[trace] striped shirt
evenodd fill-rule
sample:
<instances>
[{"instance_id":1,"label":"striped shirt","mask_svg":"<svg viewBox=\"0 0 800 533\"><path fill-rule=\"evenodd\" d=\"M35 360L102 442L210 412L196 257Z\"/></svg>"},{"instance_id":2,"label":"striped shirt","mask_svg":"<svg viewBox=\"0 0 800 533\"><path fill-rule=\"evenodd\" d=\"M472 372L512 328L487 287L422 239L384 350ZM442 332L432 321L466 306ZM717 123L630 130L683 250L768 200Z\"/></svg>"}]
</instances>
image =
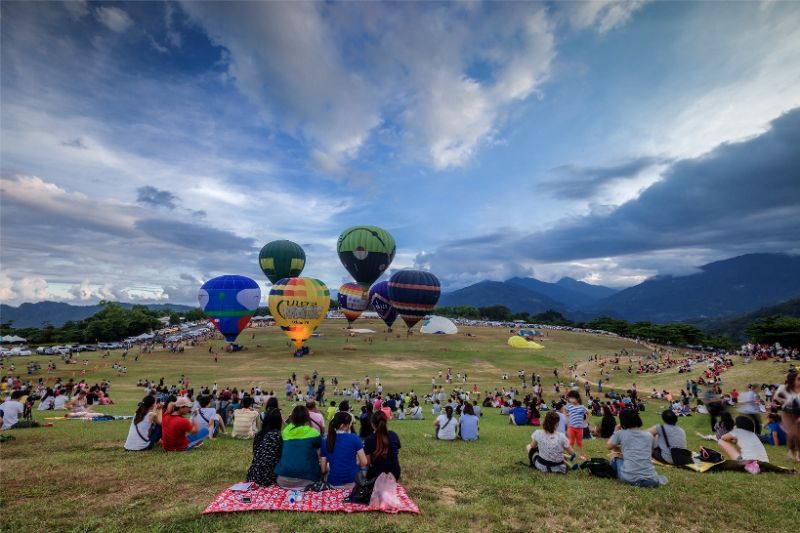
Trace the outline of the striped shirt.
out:
<instances>
[{"instance_id":1,"label":"striped shirt","mask_svg":"<svg viewBox=\"0 0 800 533\"><path fill-rule=\"evenodd\" d=\"M581 428L585 427L585 423L584 418L587 411L583 405L575 405L570 403L566 406L568 411L569 419L568 423L570 427Z\"/></svg>"}]
</instances>

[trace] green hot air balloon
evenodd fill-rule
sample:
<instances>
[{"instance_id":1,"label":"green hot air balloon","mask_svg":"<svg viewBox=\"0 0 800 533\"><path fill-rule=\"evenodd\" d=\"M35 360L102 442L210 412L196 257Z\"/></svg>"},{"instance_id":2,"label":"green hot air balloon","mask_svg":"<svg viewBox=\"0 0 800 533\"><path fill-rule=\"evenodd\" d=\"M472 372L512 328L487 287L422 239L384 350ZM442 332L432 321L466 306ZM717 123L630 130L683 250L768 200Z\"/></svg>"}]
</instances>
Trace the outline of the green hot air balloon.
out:
<instances>
[{"instance_id":1,"label":"green hot air balloon","mask_svg":"<svg viewBox=\"0 0 800 533\"><path fill-rule=\"evenodd\" d=\"M259 265L262 270L268 279L274 284L279 280L285 278L299 277L305 265L306 258L304 250L297 244L288 240L277 240L266 244L261 250L259 256Z\"/></svg>"},{"instance_id":2,"label":"green hot air balloon","mask_svg":"<svg viewBox=\"0 0 800 533\"><path fill-rule=\"evenodd\" d=\"M342 232L337 243L337 251L341 262L357 283L368 289L371 284L387 270L395 255L396 245L393 237L385 230L377 227L364 225L351 227Z\"/></svg>"}]
</instances>

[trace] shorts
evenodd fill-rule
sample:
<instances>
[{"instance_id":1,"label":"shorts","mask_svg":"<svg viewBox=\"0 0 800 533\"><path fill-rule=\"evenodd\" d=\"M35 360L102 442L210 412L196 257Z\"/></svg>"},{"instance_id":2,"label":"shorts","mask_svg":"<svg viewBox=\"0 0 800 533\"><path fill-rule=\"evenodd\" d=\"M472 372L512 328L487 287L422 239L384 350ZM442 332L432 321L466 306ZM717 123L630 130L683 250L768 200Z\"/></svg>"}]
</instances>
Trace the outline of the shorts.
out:
<instances>
[{"instance_id":1,"label":"shorts","mask_svg":"<svg viewBox=\"0 0 800 533\"><path fill-rule=\"evenodd\" d=\"M583 444L584 428L575 427L569 426L567 429L567 434L570 446L576 445L582 448Z\"/></svg>"}]
</instances>

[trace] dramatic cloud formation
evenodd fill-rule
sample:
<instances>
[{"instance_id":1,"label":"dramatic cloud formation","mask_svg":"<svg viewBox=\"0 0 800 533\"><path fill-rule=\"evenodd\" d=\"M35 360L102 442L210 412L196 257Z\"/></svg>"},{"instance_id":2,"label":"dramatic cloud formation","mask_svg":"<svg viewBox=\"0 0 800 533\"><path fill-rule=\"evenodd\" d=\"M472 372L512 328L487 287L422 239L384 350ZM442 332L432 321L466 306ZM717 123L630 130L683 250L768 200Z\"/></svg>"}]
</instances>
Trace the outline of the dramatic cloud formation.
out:
<instances>
[{"instance_id":1,"label":"dramatic cloud formation","mask_svg":"<svg viewBox=\"0 0 800 533\"><path fill-rule=\"evenodd\" d=\"M0 298L5 304L46 298L88 303L102 299L194 301L198 285L215 275L239 273L267 283L255 261L260 245L284 237L302 244L307 254L306 274L336 285L349 280L335 253L336 236L347 226L368 223L388 228L399 248L392 269L417 266L433 270L450 290L479 280L533 275L550 281L566 275L596 283L627 286L659 272L686 272L703 263L747 252L798 250L797 144L800 67L800 5L781 1L764 9L752 3L590 2L345 3L339 2L120 2L109 4L75 1L63 3L7 2L0 4Z\"/></svg>"}]
</instances>

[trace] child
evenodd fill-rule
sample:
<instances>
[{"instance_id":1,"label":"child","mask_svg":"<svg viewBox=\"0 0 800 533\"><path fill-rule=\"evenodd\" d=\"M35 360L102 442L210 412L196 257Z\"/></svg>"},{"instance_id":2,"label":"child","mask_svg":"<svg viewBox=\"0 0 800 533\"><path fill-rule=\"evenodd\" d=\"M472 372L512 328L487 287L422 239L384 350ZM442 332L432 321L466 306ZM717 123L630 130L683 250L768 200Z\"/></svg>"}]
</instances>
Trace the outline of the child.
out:
<instances>
[{"instance_id":1,"label":"child","mask_svg":"<svg viewBox=\"0 0 800 533\"><path fill-rule=\"evenodd\" d=\"M335 401L331 401L326 413L326 417L329 421L332 420L337 411L336 403Z\"/></svg>"},{"instance_id":2,"label":"child","mask_svg":"<svg viewBox=\"0 0 800 533\"><path fill-rule=\"evenodd\" d=\"M745 463L753 461L769 462L769 458L763 444L759 439L755 432L755 422L749 416L737 416L735 420L735 429L722 436L718 442L721 449L728 457L741 463Z\"/></svg>"},{"instance_id":3,"label":"child","mask_svg":"<svg viewBox=\"0 0 800 533\"><path fill-rule=\"evenodd\" d=\"M568 405L567 403L568 423L567 434L570 447L576 447L582 461L588 460L584 454L583 445L584 429L586 426L586 419L588 415L588 411L581 403L581 398L579 392L575 390L571 390L567 395Z\"/></svg>"}]
</instances>

